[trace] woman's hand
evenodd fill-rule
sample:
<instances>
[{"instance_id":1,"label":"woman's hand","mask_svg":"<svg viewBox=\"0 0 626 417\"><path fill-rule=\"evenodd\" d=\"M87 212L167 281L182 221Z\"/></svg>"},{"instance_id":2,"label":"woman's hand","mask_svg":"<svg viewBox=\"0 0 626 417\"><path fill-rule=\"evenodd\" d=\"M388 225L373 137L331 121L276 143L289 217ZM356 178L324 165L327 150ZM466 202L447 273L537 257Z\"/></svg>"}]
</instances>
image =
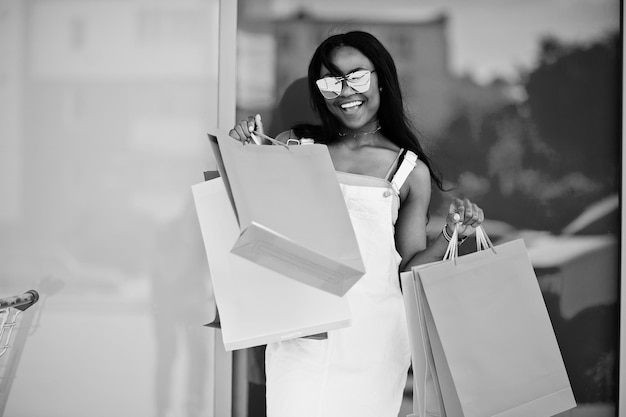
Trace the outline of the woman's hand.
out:
<instances>
[{"instance_id":1,"label":"woman's hand","mask_svg":"<svg viewBox=\"0 0 626 417\"><path fill-rule=\"evenodd\" d=\"M229 131L229 136L244 143L253 142L258 144L262 144L262 139L254 134L254 132L264 133L263 129L263 125L261 120L261 116L257 114L256 116L250 116L246 119L242 120L234 126L234 128Z\"/></svg>"},{"instance_id":2,"label":"woman's hand","mask_svg":"<svg viewBox=\"0 0 626 417\"><path fill-rule=\"evenodd\" d=\"M484 214L482 209L467 198L463 199L455 198L451 204L446 219L446 225L449 235L452 235L454 230L458 225L458 234L461 239L471 235L475 232L476 228L482 224L484 220Z\"/></svg>"}]
</instances>

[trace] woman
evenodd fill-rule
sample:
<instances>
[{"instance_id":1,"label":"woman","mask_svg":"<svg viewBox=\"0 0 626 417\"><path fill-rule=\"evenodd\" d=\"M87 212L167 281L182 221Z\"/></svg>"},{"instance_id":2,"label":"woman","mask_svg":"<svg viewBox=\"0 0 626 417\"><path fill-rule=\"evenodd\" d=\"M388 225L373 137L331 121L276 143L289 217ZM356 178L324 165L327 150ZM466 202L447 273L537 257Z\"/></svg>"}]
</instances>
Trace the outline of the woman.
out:
<instances>
[{"instance_id":1,"label":"woman","mask_svg":"<svg viewBox=\"0 0 626 417\"><path fill-rule=\"evenodd\" d=\"M278 136L283 141L290 137L308 137L327 145L343 191L367 272L346 294L352 311L353 323L349 328L329 332L326 340L298 339L268 345L266 352L267 398L267 416L342 416L398 417L410 362L410 355L403 302L399 282L399 271L409 270L413 266L441 259L456 228L461 239L470 235L484 219L482 210L467 199L452 201L445 224L439 237L427 247L426 229L432 182L441 189L441 182L423 151L405 113L395 63L385 47L372 35L360 30L328 37L316 50L309 65L308 82L314 108L322 121L321 126L299 126ZM242 120L229 133L235 140L250 141L252 131L263 130L259 116Z\"/></svg>"}]
</instances>

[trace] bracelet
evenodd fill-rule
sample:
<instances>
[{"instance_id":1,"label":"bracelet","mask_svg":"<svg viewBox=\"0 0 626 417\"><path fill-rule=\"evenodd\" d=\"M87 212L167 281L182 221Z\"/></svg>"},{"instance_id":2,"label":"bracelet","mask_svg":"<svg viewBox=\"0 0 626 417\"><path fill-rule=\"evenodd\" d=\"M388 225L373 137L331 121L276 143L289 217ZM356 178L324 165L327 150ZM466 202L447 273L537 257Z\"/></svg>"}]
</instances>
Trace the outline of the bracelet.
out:
<instances>
[{"instance_id":1,"label":"bracelet","mask_svg":"<svg viewBox=\"0 0 626 417\"><path fill-rule=\"evenodd\" d=\"M452 238L447 231L447 224L444 224L442 231L443 236L447 242L451 242ZM459 238L457 244L459 245L463 243L467 238L469 236L466 236L462 238Z\"/></svg>"}]
</instances>

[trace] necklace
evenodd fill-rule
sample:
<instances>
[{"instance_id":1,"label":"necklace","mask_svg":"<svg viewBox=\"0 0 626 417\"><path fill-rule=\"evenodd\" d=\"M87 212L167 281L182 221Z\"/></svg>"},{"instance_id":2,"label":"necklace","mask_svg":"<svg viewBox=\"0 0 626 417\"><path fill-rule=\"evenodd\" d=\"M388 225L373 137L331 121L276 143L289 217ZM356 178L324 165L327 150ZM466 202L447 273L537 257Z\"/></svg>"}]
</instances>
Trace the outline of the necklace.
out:
<instances>
[{"instance_id":1,"label":"necklace","mask_svg":"<svg viewBox=\"0 0 626 417\"><path fill-rule=\"evenodd\" d=\"M360 135L364 135L362 136L373 134L377 132L381 129L381 126L378 124L376 128L374 130L367 132L356 132L350 133L350 137L355 138ZM349 134L345 132L340 132L337 134L341 137L345 137Z\"/></svg>"}]
</instances>

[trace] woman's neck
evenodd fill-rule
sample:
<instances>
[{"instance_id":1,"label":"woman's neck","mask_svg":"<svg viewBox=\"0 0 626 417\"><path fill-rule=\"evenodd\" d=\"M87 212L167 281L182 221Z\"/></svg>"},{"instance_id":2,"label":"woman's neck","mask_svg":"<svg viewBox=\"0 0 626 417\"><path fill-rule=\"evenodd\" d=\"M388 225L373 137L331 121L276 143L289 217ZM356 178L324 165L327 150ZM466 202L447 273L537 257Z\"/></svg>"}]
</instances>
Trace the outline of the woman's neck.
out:
<instances>
[{"instance_id":1,"label":"woman's neck","mask_svg":"<svg viewBox=\"0 0 626 417\"><path fill-rule=\"evenodd\" d=\"M363 126L359 128L355 129L351 129L345 128L340 130L338 134L340 138L346 138L353 139L373 135L380 131L381 128L378 120L377 119L367 123Z\"/></svg>"}]
</instances>

